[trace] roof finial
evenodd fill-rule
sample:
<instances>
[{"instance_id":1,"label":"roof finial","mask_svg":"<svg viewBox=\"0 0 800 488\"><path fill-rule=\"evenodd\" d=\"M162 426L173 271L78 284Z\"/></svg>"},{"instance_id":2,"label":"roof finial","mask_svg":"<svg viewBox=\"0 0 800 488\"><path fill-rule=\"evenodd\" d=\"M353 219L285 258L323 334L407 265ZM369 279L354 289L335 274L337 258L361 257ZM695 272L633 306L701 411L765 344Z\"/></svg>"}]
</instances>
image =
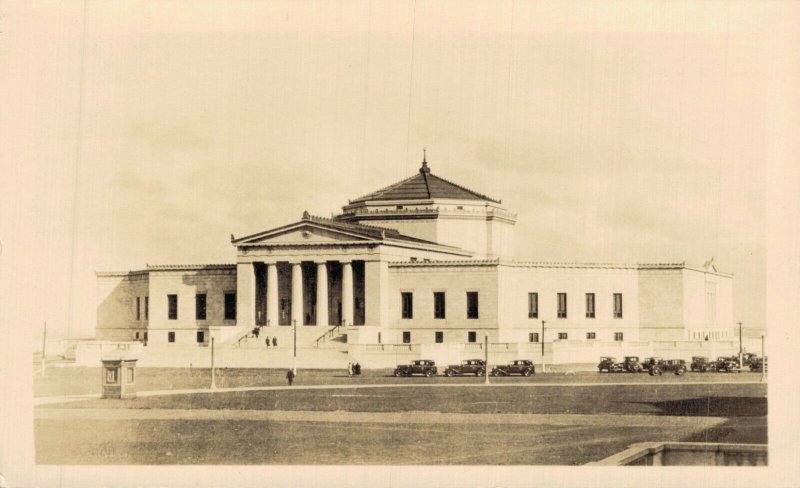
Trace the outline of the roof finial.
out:
<instances>
[{"instance_id":1,"label":"roof finial","mask_svg":"<svg viewBox=\"0 0 800 488\"><path fill-rule=\"evenodd\" d=\"M426 148L423 148L423 159L422 166L419 171L421 172L419 173L430 173L430 170L427 165L426 156Z\"/></svg>"}]
</instances>

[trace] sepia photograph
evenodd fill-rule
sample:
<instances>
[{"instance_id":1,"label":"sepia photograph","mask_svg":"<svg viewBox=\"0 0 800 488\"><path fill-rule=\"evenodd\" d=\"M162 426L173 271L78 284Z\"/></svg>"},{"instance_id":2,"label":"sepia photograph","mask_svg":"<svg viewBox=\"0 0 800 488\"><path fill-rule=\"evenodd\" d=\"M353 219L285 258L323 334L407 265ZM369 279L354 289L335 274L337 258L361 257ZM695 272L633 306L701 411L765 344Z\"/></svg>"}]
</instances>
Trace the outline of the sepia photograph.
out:
<instances>
[{"instance_id":1,"label":"sepia photograph","mask_svg":"<svg viewBox=\"0 0 800 488\"><path fill-rule=\"evenodd\" d=\"M76 1L0 4L0 74L3 192L0 226L0 343L0 487L51 486L794 486L800 481L797 370L798 121L800 74L800 3L788 1L381 1Z\"/></svg>"}]
</instances>

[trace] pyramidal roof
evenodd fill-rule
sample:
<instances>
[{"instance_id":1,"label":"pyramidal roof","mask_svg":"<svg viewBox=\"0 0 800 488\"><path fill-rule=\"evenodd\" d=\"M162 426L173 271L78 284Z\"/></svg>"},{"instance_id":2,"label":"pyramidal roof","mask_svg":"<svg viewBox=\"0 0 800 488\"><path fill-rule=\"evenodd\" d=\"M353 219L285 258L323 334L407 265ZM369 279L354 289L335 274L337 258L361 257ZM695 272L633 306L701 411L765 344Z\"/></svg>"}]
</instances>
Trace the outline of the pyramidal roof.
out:
<instances>
[{"instance_id":1,"label":"pyramidal roof","mask_svg":"<svg viewBox=\"0 0 800 488\"><path fill-rule=\"evenodd\" d=\"M432 174L425 158L418 173L399 182L351 201L350 204L379 200L420 200L443 199L476 200L489 201L498 204L502 202L476 192Z\"/></svg>"}]
</instances>

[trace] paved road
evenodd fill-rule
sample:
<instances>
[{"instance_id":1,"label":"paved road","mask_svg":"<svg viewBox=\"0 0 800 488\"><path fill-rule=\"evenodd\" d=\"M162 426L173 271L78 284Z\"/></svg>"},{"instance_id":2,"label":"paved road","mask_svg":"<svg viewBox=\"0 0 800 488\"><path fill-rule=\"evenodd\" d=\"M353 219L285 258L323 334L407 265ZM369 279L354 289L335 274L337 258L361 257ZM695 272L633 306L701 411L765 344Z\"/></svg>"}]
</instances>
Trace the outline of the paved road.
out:
<instances>
[{"instance_id":1,"label":"paved road","mask_svg":"<svg viewBox=\"0 0 800 488\"><path fill-rule=\"evenodd\" d=\"M434 384L414 383L407 384L379 384L319 385L269 386L205 389L186 389L141 391L136 394L140 397L145 397L171 395L235 392L260 391L300 390L321 390L330 389L335 390L346 389L427 387L432 388L465 387L487 387L482 383L438 383ZM607 382L599 383L577 382L562 382L558 383L512 383L490 384L489 386L495 388L511 387L516 388L580 387L638 386L645 386L652 387L652 383L632 382ZM100 394L80 395L42 397L33 399L35 406L72 402L100 398ZM759 385L764 383L757 381L706 381L700 382L683 381L671 383L658 383L660 387L695 385L722 385L726 384L745 385Z\"/></svg>"}]
</instances>

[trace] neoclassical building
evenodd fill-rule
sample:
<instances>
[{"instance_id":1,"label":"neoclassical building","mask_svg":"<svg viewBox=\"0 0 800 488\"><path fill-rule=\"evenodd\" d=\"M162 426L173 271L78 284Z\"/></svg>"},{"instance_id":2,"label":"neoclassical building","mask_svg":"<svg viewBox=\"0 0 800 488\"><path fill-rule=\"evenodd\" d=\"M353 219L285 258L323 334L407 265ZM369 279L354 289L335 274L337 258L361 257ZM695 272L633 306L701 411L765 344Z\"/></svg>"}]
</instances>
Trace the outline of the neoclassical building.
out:
<instances>
[{"instance_id":1,"label":"neoclassical building","mask_svg":"<svg viewBox=\"0 0 800 488\"><path fill-rule=\"evenodd\" d=\"M734 336L732 313L732 275L718 271L712 262L697 267L681 263L624 264L560 263L515 260L513 255L516 215L496 200L433 174L425 160L416 175L348 202L333 219L303 214L299 220L250 235L230 238L236 253L236 264L150 266L130 272L98 272L98 340L143 341L149 346L206 345L213 336L218 344L234 344L257 329L283 346L295 339L304 346L335 337L349 344L443 344L481 342L519 344L560 342L576 344L731 340Z\"/></svg>"}]
</instances>

